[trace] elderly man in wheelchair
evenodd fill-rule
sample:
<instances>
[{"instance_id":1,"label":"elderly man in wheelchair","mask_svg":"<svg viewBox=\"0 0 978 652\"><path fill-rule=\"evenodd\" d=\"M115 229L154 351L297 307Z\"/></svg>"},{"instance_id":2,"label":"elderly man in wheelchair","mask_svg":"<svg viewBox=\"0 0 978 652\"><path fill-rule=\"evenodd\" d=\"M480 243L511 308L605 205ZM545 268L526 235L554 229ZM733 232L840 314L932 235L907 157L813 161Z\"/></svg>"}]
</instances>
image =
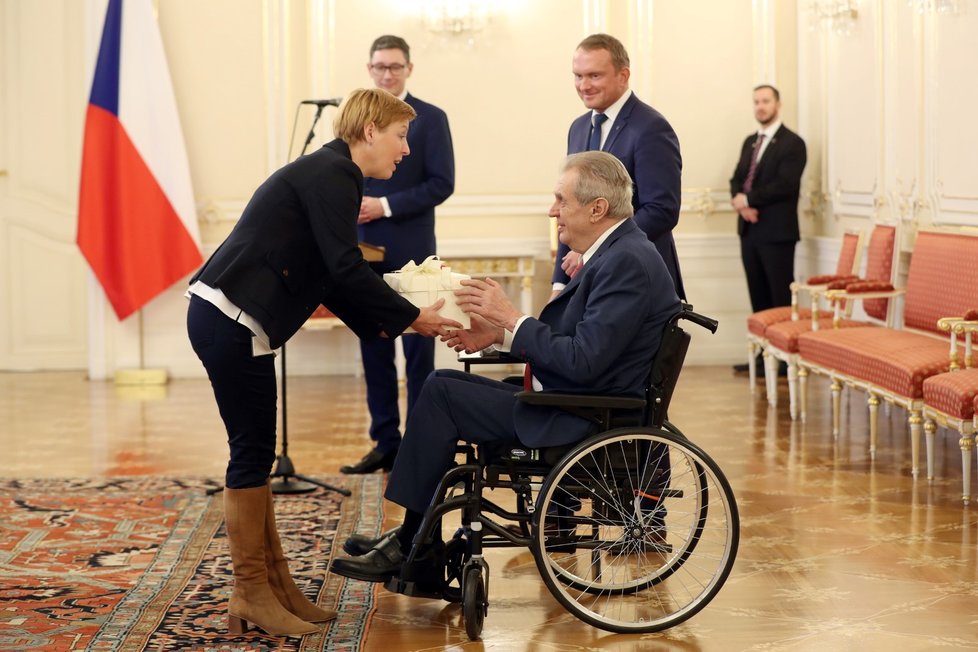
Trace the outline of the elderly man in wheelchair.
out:
<instances>
[{"instance_id":1,"label":"elderly man in wheelchair","mask_svg":"<svg viewBox=\"0 0 978 652\"><path fill-rule=\"evenodd\" d=\"M330 571L353 579L380 582L401 593L461 602L468 635L478 639L488 604L488 568L482 553L484 546L530 546L547 587L562 604L584 621L611 631L656 631L688 618L713 597L728 574L737 546L737 515L732 493L719 468L663 418L690 338L676 324L681 317L715 330L717 324L690 311L677 297L670 274L656 248L632 221L632 183L622 163L602 151L569 155L557 181L549 215L556 219L559 240L582 255L583 265L557 297L545 306L538 319L520 313L492 279L464 281L457 301L472 317L472 328L441 337L454 350L472 352L494 346L528 366L523 386L453 370L438 370L428 378L408 422L384 497L406 508L403 525L374 539L354 534L343 548L352 556L333 560ZM506 510L482 496L484 488L506 487L515 491L517 510ZM463 526L446 545L441 538L441 516L458 509ZM696 550L707 556L709 569L687 563ZM458 452L465 452L466 464L455 464ZM457 486L465 487L460 496L450 495ZM499 525L492 516L512 522Z\"/></svg>"}]
</instances>

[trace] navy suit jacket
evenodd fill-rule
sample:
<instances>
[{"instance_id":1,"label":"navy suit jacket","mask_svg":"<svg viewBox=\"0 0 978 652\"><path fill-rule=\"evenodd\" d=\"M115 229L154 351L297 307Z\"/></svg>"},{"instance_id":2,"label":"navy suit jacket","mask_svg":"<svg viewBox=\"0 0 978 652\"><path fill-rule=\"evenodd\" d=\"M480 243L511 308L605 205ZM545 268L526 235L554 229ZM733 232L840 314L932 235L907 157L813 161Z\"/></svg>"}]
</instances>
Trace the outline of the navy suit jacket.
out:
<instances>
[{"instance_id":1,"label":"navy suit jacket","mask_svg":"<svg viewBox=\"0 0 978 652\"><path fill-rule=\"evenodd\" d=\"M418 263L428 256L436 253L435 228L435 207L445 201L454 191L455 173L452 140L446 113L437 107L408 94L405 101L415 109L417 116L411 123L408 132L409 155L403 159L390 180L365 179L364 195L374 197L386 197L391 209L392 217L379 219L359 226L359 237L364 242L385 247L384 261L372 265L378 273L399 269L411 259Z\"/></svg>"},{"instance_id":2,"label":"navy suit jacket","mask_svg":"<svg viewBox=\"0 0 978 652\"><path fill-rule=\"evenodd\" d=\"M681 202L681 178L682 162L678 138L667 120L657 110L640 101L633 92L616 118L601 150L614 154L624 165L633 181L634 221L655 245L674 281L675 288L680 297L685 297L680 268L672 231L678 222ZM591 111L574 120L568 135L568 154L586 151L591 131ZM553 282L567 283L567 276L560 267L560 262L569 249L562 243L558 248Z\"/></svg>"},{"instance_id":3,"label":"navy suit jacket","mask_svg":"<svg viewBox=\"0 0 978 652\"><path fill-rule=\"evenodd\" d=\"M260 322L274 349L286 342L322 303L361 337L377 336L382 331L395 338L416 319L420 310L392 290L365 262L357 242L356 221L362 196L363 175L352 160L348 144L338 139L276 171L257 189L231 233L193 278L221 291L238 307Z\"/></svg>"},{"instance_id":4,"label":"navy suit jacket","mask_svg":"<svg viewBox=\"0 0 978 652\"><path fill-rule=\"evenodd\" d=\"M664 325L680 308L680 302L663 260L633 219L628 219L615 230L555 299L546 305L538 319L527 318L517 331L510 352L529 362L534 375L547 391L574 393L644 396L653 359L658 349ZM522 442L531 447L557 446L581 440L594 430L591 422L556 408L532 406L517 402L514 414L516 432Z\"/></svg>"},{"instance_id":5,"label":"navy suit jacket","mask_svg":"<svg viewBox=\"0 0 978 652\"><path fill-rule=\"evenodd\" d=\"M777 131L758 162L751 190L747 195L748 205L758 210L758 223L749 223L737 216L738 234L760 243L797 242L800 238L797 209L802 174L806 164L807 156L805 142L797 135L783 125ZM731 196L740 193L749 170L752 152L757 136L756 132L745 139L737 166L730 181Z\"/></svg>"}]
</instances>

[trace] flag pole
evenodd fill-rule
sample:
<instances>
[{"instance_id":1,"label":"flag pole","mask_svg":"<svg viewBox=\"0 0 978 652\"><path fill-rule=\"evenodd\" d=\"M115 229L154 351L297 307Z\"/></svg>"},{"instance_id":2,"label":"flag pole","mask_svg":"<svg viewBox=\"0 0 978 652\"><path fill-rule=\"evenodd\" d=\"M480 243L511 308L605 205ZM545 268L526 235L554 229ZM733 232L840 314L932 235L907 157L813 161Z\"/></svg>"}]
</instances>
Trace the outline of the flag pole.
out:
<instances>
[{"instance_id":1,"label":"flag pole","mask_svg":"<svg viewBox=\"0 0 978 652\"><path fill-rule=\"evenodd\" d=\"M138 309L137 314L139 357L139 366L135 369L118 369L115 374L115 385L120 386L162 386L168 383L168 374L165 368L145 368L145 345L143 309Z\"/></svg>"}]
</instances>

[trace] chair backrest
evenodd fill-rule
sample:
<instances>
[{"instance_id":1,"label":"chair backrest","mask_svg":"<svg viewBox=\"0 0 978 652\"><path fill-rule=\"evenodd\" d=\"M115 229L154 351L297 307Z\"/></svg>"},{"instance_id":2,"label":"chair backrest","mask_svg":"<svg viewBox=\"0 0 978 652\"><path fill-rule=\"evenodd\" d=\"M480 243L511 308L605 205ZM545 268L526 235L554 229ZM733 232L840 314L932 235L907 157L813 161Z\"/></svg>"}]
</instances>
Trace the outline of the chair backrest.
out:
<instances>
[{"instance_id":1,"label":"chair backrest","mask_svg":"<svg viewBox=\"0 0 978 652\"><path fill-rule=\"evenodd\" d=\"M663 330L659 348L653 361L650 375L649 388L647 392L645 413L643 421L647 426L661 427L666 419L669 405L679 378L692 336L679 326L679 320L689 320L713 332L717 329L718 323L714 320L695 313L690 305L684 304L683 309L669 320Z\"/></svg>"},{"instance_id":2,"label":"chair backrest","mask_svg":"<svg viewBox=\"0 0 978 652\"><path fill-rule=\"evenodd\" d=\"M864 280L893 282L893 275L896 268L895 259L897 251L896 243L897 237L897 230L894 225L878 224L872 230L867 248L867 261ZM889 304L889 299L873 299L864 301L863 308L866 314L881 321L886 320Z\"/></svg>"},{"instance_id":3,"label":"chair backrest","mask_svg":"<svg viewBox=\"0 0 978 652\"><path fill-rule=\"evenodd\" d=\"M835 273L836 276L843 276L858 275L859 266L862 249L862 231L846 231L843 235L839 256Z\"/></svg>"},{"instance_id":4,"label":"chair backrest","mask_svg":"<svg viewBox=\"0 0 978 652\"><path fill-rule=\"evenodd\" d=\"M653 363L647 395L646 411L644 421L647 426L661 427L666 418L667 410L684 363L691 336L676 323L671 321L666 326L662 336L660 348Z\"/></svg>"},{"instance_id":5,"label":"chair backrest","mask_svg":"<svg viewBox=\"0 0 978 652\"><path fill-rule=\"evenodd\" d=\"M978 237L957 233L921 232L917 236L911 257L904 308L904 325L909 328L946 335L936 326L939 319L951 315L963 315L978 304Z\"/></svg>"}]
</instances>

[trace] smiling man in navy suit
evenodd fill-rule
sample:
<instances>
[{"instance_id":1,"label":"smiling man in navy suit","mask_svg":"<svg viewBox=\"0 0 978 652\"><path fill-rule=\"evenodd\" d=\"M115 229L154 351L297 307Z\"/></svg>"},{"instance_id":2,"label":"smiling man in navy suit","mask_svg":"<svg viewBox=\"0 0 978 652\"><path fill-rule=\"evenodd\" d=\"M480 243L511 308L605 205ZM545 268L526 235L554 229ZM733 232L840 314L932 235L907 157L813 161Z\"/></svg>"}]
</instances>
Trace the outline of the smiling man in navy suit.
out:
<instances>
[{"instance_id":1,"label":"smiling man in navy suit","mask_svg":"<svg viewBox=\"0 0 978 652\"><path fill-rule=\"evenodd\" d=\"M453 194L455 173L452 140L446 112L407 93L406 83L413 71L409 46L403 38L391 35L377 37L371 46L367 69L376 86L403 100L418 113L407 135L412 155L405 158L389 180L366 178L359 219L359 236L361 241L385 247L384 261L371 265L378 274L398 270L411 260L420 263L427 257L436 253L435 230L435 208ZM358 463L341 467L341 472L348 474L370 473L380 470L390 470L401 440L394 339L374 338L360 342L371 422L369 433L374 446ZM426 377L434 370L434 339L411 334L401 336L406 361L407 411L410 415Z\"/></svg>"},{"instance_id":2,"label":"smiling man in navy suit","mask_svg":"<svg viewBox=\"0 0 978 652\"><path fill-rule=\"evenodd\" d=\"M631 179L621 162L606 152L586 152L569 156L557 183L549 215L556 220L558 238L585 261L579 272L536 318L524 314L511 303L502 287L492 279L462 281L463 288L455 292L459 303L472 317L472 328L441 337L456 350L474 351L495 344L530 364L534 389L560 392L642 396L666 321L680 309L680 302L662 259L632 218ZM442 475L453 465L458 440L482 444L500 441L534 447L560 446L581 440L597 430L592 421L559 409L521 403L516 396L523 387L457 370L438 370L429 377L409 422L384 496L406 508L403 526L375 540L355 534L343 547L355 557L333 559L331 572L360 580L383 581L399 572Z\"/></svg>"},{"instance_id":3,"label":"smiling man in navy suit","mask_svg":"<svg viewBox=\"0 0 978 652\"><path fill-rule=\"evenodd\" d=\"M738 213L737 230L740 237L742 258L753 312L791 304L790 286L794 275L794 256L796 244L800 237L797 211L802 174L807 160L805 143L799 136L783 125L779 115L781 105L779 92L775 87L766 84L755 87L753 95L754 113L760 128L744 140L738 163L730 180L731 204ZM739 373L747 370L747 363L734 366Z\"/></svg>"},{"instance_id":4,"label":"smiling man in navy suit","mask_svg":"<svg viewBox=\"0 0 978 652\"><path fill-rule=\"evenodd\" d=\"M685 298L679 263L672 230L678 223L681 199L681 176L682 162L678 138L667 120L657 111L637 98L629 88L630 64L627 52L619 40L607 34L594 34L584 39L577 47L572 63L576 91L589 111L572 122L568 135L568 154L591 150L610 152L623 163L633 182L634 221L658 250L673 280L678 296ZM562 243L558 248L553 280L554 297L576 271L581 258Z\"/></svg>"}]
</instances>

